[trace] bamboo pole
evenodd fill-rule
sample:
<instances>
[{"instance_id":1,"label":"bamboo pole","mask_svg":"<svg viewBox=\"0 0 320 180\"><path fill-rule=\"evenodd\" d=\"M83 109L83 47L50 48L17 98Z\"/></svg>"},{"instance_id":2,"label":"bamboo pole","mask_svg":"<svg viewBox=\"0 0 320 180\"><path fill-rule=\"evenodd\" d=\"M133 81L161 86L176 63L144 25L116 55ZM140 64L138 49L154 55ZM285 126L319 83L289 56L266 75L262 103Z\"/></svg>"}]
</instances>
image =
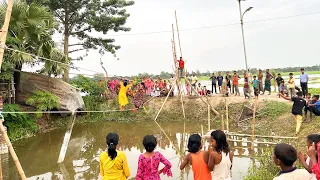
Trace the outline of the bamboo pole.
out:
<instances>
[{"instance_id":1,"label":"bamboo pole","mask_svg":"<svg viewBox=\"0 0 320 180\"><path fill-rule=\"evenodd\" d=\"M3 122L4 120L1 116L0 119L1 117L0 122L1 120L0 126L0 130L5 141L8 147L8 148L13 160L14 161L20 176L22 180L26 180L26 176L24 172L17 156L11 143L7 134L3 125Z\"/></svg>"},{"instance_id":2,"label":"bamboo pole","mask_svg":"<svg viewBox=\"0 0 320 180\"><path fill-rule=\"evenodd\" d=\"M225 99L226 113L226 120L227 132L229 132L229 124L228 111L228 103L226 97Z\"/></svg>"},{"instance_id":3,"label":"bamboo pole","mask_svg":"<svg viewBox=\"0 0 320 180\"><path fill-rule=\"evenodd\" d=\"M8 29L10 21L11 15L13 4L13 0L8 0L7 8L6 13L6 14L3 26L2 27L0 30L1 30L0 35L0 71L1 73L2 60L3 62L4 49L7 36Z\"/></svg>"},{"instance_id":4,"label":"bamboo pole","mask_svg":"<svg viewBox=\"0 0 320 180\"><path fill-rule=\"evenodd\" d=\"M73 127L74 124L76 119L76 114L75 116L74 111L72 114L74 118L73 119L71 122L71 124L67 130L64 137L63 144L62 144L59 156L57 163L62 163L64 160L67 150L71 135Z\"/></svg>"},{"instance_id":5,"label":"bamboo pole","mask_svg":"<svg viewBox=\"0 0 320 180\"><path fill-rule=\"evenodd\" d=\"M224 131L224 117L225 116L221 115L221 121L222 127L222 131Z\"/></svg>"},{"instance_id":6,"label":"bamboo pole","mask_svg":"<svg viewBox=\"0 0 320 180\"><path fill-rule=\"evenodd\" d=\"M201 131L203 137L204 135L203 125L201 123Z\"/></svg>"},{"instance_id":7,"label":"bamboo pole","mask_svg":"<svg viewBox=\"0 0 320 180\"><path fill-rule=\"evenodd\" d=\"M183 57L182 52L181 44L180 41L180 37L178 25L177 14L175 9L175 13L176 25L177 29L178 39L180 51L180 56Z\"/></svg>"},{"instance_id":8,"label":"bamboo pole","mask_svg":"<svg viewBox=\"0 0 320 180\"><path fill-rule=\"evenodd\" d=\"M175 70L176 72L177 67L177 63L176 48L175 40L174 31L174 26L172 23L172 33L173 37L172 41L173 43L174 57L174 62L175 64L174 63Z\"/></svg>"},{"instance_id":9,"label":"bamboo pole","mask_svg":"<svg viewBox=\"0 0 320 180\"><path fill-rule=\"evenodd\" d=\"M167 96L162 104L160 109L155 117L154 121L156 121L158 117L164 106L164 105L166 102L168 98L174 87L176 83L176 79L175 79L169 92Z\"/></svg>"},{"instance_id":10,"label":"bamboo pole","mask_svg":"<svg viewBox=\"0 0 320 180\"><path fill-rule=\"evenodd\" d=\"M2 168L2 164L1 155L0 156L0 180L3 180Z\"/></svg>"},{"instance_id":11,"label":"bamboo pole","mask_svg":"<svg viewBox=\"0 0 320 180\"><path fill-rule=\"evenodd\" d=\"M210 121L210 105L208 105L208 130L209 132L211 128Z\"/></svg>"},{"instance_id":12,"label":"bamboo pole","mask_svg":"<svg viewBox=\"0 0 320 180\"><path fill-rule=\"evenodd\" d=\"M255 120L256 116L255 118L256 110L257 99L255 96L254 105L253 113L252 126L252 139L251 150L253 150L254 146L254 138L255 124Z\"/></svg>"},{"instance_id":13,"label":"bamboo pole","mask_svg":"<svg viewBox=\"0 0 320 180\"><path fill-rule=\"evenodd\" d=\"M208 102L204 101L202 96L200 96L200 99L206 104L210 106L212 111L217 115L220 115L220 113L213 108L209 103L209 101L207 97L205 96L206 97ZM195 91L198 96L199 94L196 90L191 84L189 80L186 78L185 77L185 81L190 84L192 89L194 90L192 91Z\"/></svg>"}]
</instances>

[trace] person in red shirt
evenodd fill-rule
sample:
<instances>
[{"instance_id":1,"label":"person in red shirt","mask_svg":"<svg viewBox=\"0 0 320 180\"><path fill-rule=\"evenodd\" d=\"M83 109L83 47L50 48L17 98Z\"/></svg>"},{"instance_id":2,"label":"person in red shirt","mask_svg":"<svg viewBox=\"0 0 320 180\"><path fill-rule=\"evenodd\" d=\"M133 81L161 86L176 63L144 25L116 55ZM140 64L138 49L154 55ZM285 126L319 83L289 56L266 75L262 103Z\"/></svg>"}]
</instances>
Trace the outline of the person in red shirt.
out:
<instances>
[{"instance_id":1,"label":"person in red shirt","mask_svg":"<svg viewBox=\"0 0 320 180\"><path fill-rule=\"evenodd\" d=\"M182 57L180 57L180 59L178 61L178 66L179 76L182 77L183 76L184 66L184 61Z\"/></svg>"}]
</instances>

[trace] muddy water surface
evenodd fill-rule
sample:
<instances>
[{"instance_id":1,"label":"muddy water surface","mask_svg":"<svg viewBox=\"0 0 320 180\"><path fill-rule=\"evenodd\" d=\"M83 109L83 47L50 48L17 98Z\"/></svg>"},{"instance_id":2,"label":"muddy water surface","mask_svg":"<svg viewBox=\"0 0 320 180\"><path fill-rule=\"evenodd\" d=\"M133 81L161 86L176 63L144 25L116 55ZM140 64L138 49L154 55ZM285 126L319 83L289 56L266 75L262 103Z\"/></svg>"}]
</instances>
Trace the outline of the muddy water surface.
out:
<instances>
[{"instance_id":1,"label":"muddy water surface","mask_svg":"<svg viewBox=\"0 0 320 180\"><path fill-rule=\"evenodd\" d=\"M161 124L162 127L170 137L171 141L168 140L160 130L153 122L147 123L135 123L108 122L104 123L95 123L75 126L72 133L68 149L64 163L61 166L56 163L58 158L61 146L65 133L65 129L60 129L47 133L40 134L34 137L15 142L14 147L26 174L28 178L33 180L40 179L74 179L78 180L101 179L99 176L99 154L105 150L105 137L107 133L113 131L118 133L120 137L119 149L126 153L128 159L132 180L136 174L138 157L144 151L142 143L142 138L148 134L154 134L158 139L158 144L157 151L160 151L165 157L169 159L172 164L173 178L162 177L162 179L193 179L192 170L189 168L183 171L179 170L180 161L183 160L179 156L179 151L183 152L186 148L185 144L190 133L200 132L201 124L187 124L186 129L184 134L183 123L174 122ZM233 179L240 180L242 175L246 173L252 161L249 156L252 152L245 149L234 147L234 143L229 143L237 156L234 159L232 173ZM4 173L6 179L14 180L19 178L18 174L14 165L10 157L9 162L2 164L3 171L7 170L10 173ZM180 149L174 149L173 144L179 148Z\"/></svg>"}]
</instances>

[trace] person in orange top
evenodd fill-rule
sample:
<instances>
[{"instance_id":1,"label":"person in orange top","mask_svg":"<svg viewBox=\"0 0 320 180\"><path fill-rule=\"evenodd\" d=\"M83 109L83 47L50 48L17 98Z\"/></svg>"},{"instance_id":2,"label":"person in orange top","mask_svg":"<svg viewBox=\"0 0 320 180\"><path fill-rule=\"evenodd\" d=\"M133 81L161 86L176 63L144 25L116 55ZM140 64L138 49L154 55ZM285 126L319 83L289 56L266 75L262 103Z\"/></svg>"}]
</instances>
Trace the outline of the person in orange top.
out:
<instances>
[{"instance_id":1,"label":"person in orange top","mask_svg":"<svg viewBox=\"0 0 320 180\"><path fill-rule=\"evenodd\" d=\"M233 81L233 85L235 92L235 96L238 96L236 95L240 96L239 87L239 81L240 77L238 76L236 71L234 71Z\"/></svg>"},{"instance_id":2,"label":"person in orange top","mask_svg":"<svg viewBox=\"0 0 320 180\"><path fill-rule=\"evenodd\" d=\"M192 168L194 176L194 180L211 180L212 178L211 174L208 167L209 156L209 152L205 151L202 150L201 136L197 134L194 134L189 137L188 144L188 150L189 152L180 167L182 171L188 164L192 165Z\"/></svg>"}]
</instances>

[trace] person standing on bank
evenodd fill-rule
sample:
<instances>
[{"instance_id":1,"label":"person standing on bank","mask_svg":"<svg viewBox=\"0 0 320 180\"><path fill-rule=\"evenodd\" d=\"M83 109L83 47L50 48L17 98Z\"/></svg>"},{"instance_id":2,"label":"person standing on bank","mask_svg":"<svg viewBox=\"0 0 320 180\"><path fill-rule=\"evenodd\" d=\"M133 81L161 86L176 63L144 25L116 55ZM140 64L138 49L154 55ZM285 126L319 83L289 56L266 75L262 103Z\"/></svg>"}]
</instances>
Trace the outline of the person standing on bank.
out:
<instances>
[{"instance_id":1,"label":"person standing on bank","mask_svg":"<svg viewBox=\"0 0 320 180\"><path fill-rule=\"evenodd\" d=\"M263 85L263 74L261 69L259 69L258 79L259 81L259 93L262 92L264 92Z\"/></svg>"},{"instance_id":2,"label":"person standing on bank","mask_svg":"<svg viewBox=\"0 0 320 180\"><path fill-rule=\"evenodd\" d=\"M271 93L271 79L275 78L273 76L269 71L269 69L267 69L266 72L265 85L263 93L264 95L265 91L269 91L269 94L268 95L272 94Z\"/></svg>"},{"instance_id":3,"label":"person standing on bank","mask_svg":"<svg viewBox=\"0 0 320 180\"><path fill-rule=\"evenodd\" d=\"M308 74L305 73L304 68L301 68L300 81L301 88L302 88L303 95L304 99L305 97L308 92L308 82L309 78Z\"/></svg>"},{"instance_id":4,"label":"person standing on bank","mask_svg":"<svg viewBox=\"0 0 320 180\"><path fill-rule=\"evenodd\" d=\"M213 72L212 75L210 78L212 82L212 95L213 93L213 89L217 95L216 85L217 81L217 78Z\"/></svg>"}]
</instances>

